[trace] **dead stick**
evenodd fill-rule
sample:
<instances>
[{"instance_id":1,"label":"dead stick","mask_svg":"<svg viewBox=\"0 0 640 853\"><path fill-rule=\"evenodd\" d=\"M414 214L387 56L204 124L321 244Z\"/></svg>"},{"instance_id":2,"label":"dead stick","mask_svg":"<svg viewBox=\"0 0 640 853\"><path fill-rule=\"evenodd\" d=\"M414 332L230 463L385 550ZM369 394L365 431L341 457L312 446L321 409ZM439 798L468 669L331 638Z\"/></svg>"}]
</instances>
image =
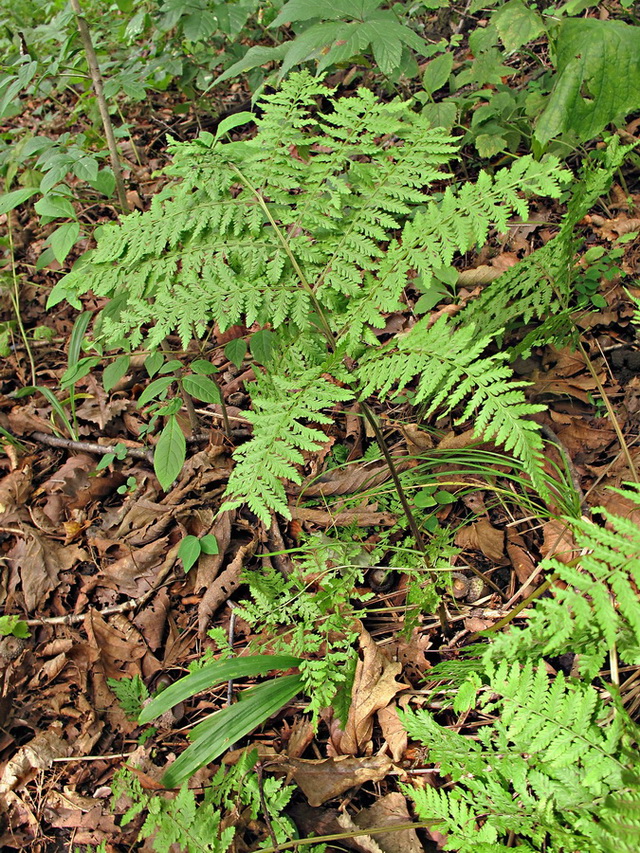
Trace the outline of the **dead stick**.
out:
<instances>
[{"instance_id":1,"label":"dead stick","mask_svg":"<svg viewBox=\"0 0 640 853\"><path fill-rule=\"evenodd\" d=\"M117 146L109 113L107 106L102 83L102 78L88 25L82 14L78 0L70 0L70 4L76 17L76 21L85 52L95 94L99 109L105 133L120 206L124 212L130 212L130 207L127 200Z\"/></svg>"}]
</instances>

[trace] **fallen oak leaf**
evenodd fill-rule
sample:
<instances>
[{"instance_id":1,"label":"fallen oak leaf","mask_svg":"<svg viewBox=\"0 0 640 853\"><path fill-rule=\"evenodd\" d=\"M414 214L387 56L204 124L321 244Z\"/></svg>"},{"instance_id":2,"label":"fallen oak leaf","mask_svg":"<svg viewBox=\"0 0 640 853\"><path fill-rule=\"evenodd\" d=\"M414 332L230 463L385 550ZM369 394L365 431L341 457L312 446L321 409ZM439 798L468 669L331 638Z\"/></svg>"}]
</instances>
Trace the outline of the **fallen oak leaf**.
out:
<instances>
[{"instance_id":1,"label":"fallen oak leaf","mask_svg":"<svg viewBox=\"0 0 640 853\"><path fill-rule=\"evenodd\" d=\"M337 740L336 745L340 753L355 755L365 752L371 748L371 738L373 731L373 715L381 709L386 707L395 696L408 686L395 680L402 670L402 665L397 662L392 662L382 653L369 633L362 627L359 642L363 657L358 662L352 688L352 699L345 728L341 735Z\"/></svg>"},{"instance_id":2,"label":"fallen oak leaf","mask_svg":"<svg viewBox=\"0 0 640 853\"><path fill-rule=\"evenodd\" d=\"M341 756L318 760L291 759L283 766L290 768L294 779L305 795L310 805L318 806L354 787L370 781L377 782L382 781L392 770L394 766L389 757L380 755L365 757Z\"/></svg>"}]
</instances>

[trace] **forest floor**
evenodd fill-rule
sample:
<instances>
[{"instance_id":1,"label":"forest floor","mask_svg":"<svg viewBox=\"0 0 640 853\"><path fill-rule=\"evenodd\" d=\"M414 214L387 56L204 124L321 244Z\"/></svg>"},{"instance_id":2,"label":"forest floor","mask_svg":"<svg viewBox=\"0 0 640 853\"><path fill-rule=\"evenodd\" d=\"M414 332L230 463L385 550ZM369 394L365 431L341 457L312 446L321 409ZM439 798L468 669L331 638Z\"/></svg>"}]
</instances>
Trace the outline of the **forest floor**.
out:
<instances>
[{"instance_id":1,"label":"forest floor","mask_svg":"<svg viewBox=\"0 0 640 853\"><path fill-rule=\"evenodd\" d=\"M263 529L246 510L215 518L232 465L231 451L248 436L246 383L255 375L249 358L238 368L217 349L213 357L232 427L226 435L220 405L203 405L198 411L202 431L189 445L187 463L172 490L161 491L139 431L145 419L136 403L149 380L140 356L108 395L95 370L76 384L77 440L61 437L53 425L51 400L39 393L17 399L11 393L32 383L28 355L18 334L0 366L0 425L19 440L19 446L4 442L0 465L0 607L28 622L30 636L0 638L0 789L8 808L0 823L0 848L40 851L93 848L105 841L107 850L131 850L139 825L122 827L110 801L113 773L135 762L144 787L154 791L165 763L185 749L190 724L227 701L227 686L188 702L143 739L107 681L140 675L149 688L182 675L210 644L206 631L214 625L224 628L237 652L251 640L248 625L233 617L233 602L242 596L242 570L253 565L285 564L305 534L360 528L366 550L396 519L376 495L389 479L388 469L362 459L371 439L355 405L337 413L321 451L308 457L305 486L288 491L292 518ZM519 504L496 496L514 488L499 472L479 472L453 478L475 490L437 510L438 525L453 531L455 582L444 598L450 632L443 637L437 617L423 613L409 636L402 632L407 587L403 576L369 572L367 608L362 620L362 673L350 723L361 732L372 726L367 754L349 756L338 772L334 759L342 754L334 723L327 716L315 734L295 702L249 738L265 761L276 754L301 791L290 811L302 835L311 828L327 833L348 829L338 818L348 804L371 822L412 817L393 780L421 773L421 755L393 724L394 709L436 687L428 678L431 665L454 654L477 632L495 624L540 584L539 563L546 555L572 560L574 544L560 519L526 512ZM582 349L539 348L515 367L530 384L529 398L549 407L537 418L550 437L548 463L567 466L586 513L598 505L628 516L629 502L608 488L636 479L640 453L640 350L632 321L640 253L639 240L617 243L618 237L640 230L639 173L626 173L627 188L617 184L578 228L585 249L623 247L597 277L597 290L607 305L579 315ZM37 384L58 396L76 311L65 304L47 313L46 297L60 276L55 264L33 272L45 235L37 219L25 209L11 214L24 329L50 329L49 335L31 341ZM208 119L192 107L183 115L169 92L128 116L137 157L128 141L120 144L130 205L144 211L164 179L155 173L167 162L166 137L192 138ZM458 299L470 301L496 272L506 270L549 239L563 213L562 205L534 202L530 221L459 261ZM398 406L377 411L393 453L412 457L430 448L462 449L474 443L471 429L454 428L452 419L441 419L430 434L421 429L414 412ZM186 575L176 554L184 534L214 533L220 547ZM443 838L423 831L391 834L386 853L405 853L434 846ZM137 451L94 476L103 450L120 442ZM621 696L634 713L640 706L632 681L633 673L621 673ZM86 225L114 219L116 212L106 204L85 209ZM376 795L391 793L387 818L380 809L367 815ZM232 91L210 111L232 108L243 95ZM216 340L218 346L249 331L236 327ZM216 768L201 769L192 784L205 785ZM389 316L388 330L403 328L408 316ZM374 850L369 842L346 840L354 850ZM91 295L82 301L85 311L102 307ZM548 667L569 670L572 661L557 660ZM266 837L266 826L253 825L254 838ZM447 311L447 299L433 309ZM452 480L442 468L441 482Z\"/></svg>"}]
</instances>

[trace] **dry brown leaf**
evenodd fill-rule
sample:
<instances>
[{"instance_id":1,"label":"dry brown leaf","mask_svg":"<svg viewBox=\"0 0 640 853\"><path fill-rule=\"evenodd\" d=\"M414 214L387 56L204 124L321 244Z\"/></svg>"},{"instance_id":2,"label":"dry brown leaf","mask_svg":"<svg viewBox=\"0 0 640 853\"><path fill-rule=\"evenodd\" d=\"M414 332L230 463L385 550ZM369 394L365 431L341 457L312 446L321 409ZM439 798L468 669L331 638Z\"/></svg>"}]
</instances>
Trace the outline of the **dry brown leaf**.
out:
<instances>
[{"instance_id":1,"label":"dry brown leaf","mask_svg":"<svg viewBox=\"0 0 640 853\"><path fill-rule=\"evenodd\" d=\"M338 510L334 512L303 507L289 506L292 518L298 521L311 523L321 527L336 526L347 526L353 524L360 526L393 526L397 520L396 516L390 513L378 512L370 506L358 507L347 510Z\"/></svg>"},{"instance_id":2,"label":"dry brown leaf","mask_svg":"<svg viewBox=\"0 0 640 853\"><path fill-rule=\"evenodd\" d=\"M319 806L329 800L342 794L349 789L370 781L379 782L392 771L393 763L389 757L380 755L364 757L341 756L320 760L293 759L287 763L291 768L295 781L301 789L312 806Z\"/></svg>"},{"instance_id":3,"label":"dry brown leaf","mask_svg":"<svg viewBox=\"0 0 640 853\"><path fill-rule=\"evenodd\" d=\"M385 740L392 758L398 764L404 756L407 746L408 739L406 730L399 717L395 701L377 711L377 717Z\"/></svg>"},{"instance_id":4,"label":"dry brown leaf","mask_svg":"<svg viewBox=\"0 0 640 853\"><path fill-rule=\"evenodd\" d=\"M527 549L525 541L519 533L513 528L509 526L507 533L506 551L513 567L517 578L520 584L524 584L534 572L536 567Z\"/></svg>"},{"instance_id":5,"label":"dry brown leaf","mask_svg":"<svg viewBox=\"0 0 640 853\"><path fill-rule=\"evenodd\" d=\"M0 795L19 789L36 777L38 772L51 766L53 759L70 755L70 747L61 737L61 725L56 723L49 730L41 732L28 743L20 748L6 765L0 779Z\"/></svg>"},{"instance_id":6,"label":"dry brown leaf","mask_svg":"<svg viewBox=\"0 0 640 853\"><path fill-rule=\"evenodd\" d=\"M28 612L34 612L57 586L59 574L72 568L76 563L88 559L88 553L76 545L61 546L50 540L45 540L32 528L25 528L25 535L17 541L7 556L18 570L22 583L25 606Z\"/></svg>"},{"instance_id":7,"label":"dry brown leaf","mask_svg":"<svg viewBox=\"0 0 640 853\"><path fill-rule=\"evenodd\" d=\"M410 454L416 455L425 451L433 448L435 443L432 435L418 425L418 424L408 423L401 426L400 430L407 442L407 449Z\"/></svg>"},{"instance_id":8,"label":"dry brown leaf","mask_svg":"<svg viewBox=\"0 0 640 853\"><path fill-rule=\"evenodd\" d=\"M457 284L465 287L489 284L501 275L503 271L492 266L488 265L481 265L475 268L466 270L459 272Z\"/></svg>"},{"instance_id":9,"label":"dry brown leaf","mask_svg":"<svg viewBox=\"0 0 640 853\"><path fill-rule=\"evenodd\" d=\"M387 465L377 460L372 462L350 465L346 470L340 469L333 469L310 483L299 487L292 487L288 490L293 494L301 494L304 498L319 496L330 496L350 494L366 489L372 488L388 480L390 475ZM399 472L405 470L412 465L411 460L401 458L396 460L396 467Z\"/></svg>"},{"instance_id":10,"label":"dry brown leaf","mask_svg":"<svg viewBox=\"0 0 640 853\"><path fill-rule=\"evenodd\" d=\"M541 554L544 558L553 557L561 562L568 563L574 560L579 554L572 531L565 523L558 519L552 519L544 523L543 528L543 541L540 547Z\"/></svg>"},{"instance_id":11,"label":"dry brown leaf","mask_svg":"<svg viewBox=\"0 0 640 853\"><path fill-rule=\"evenodd\" d=\"M374 838L366 834L355 836L357 843L357 849L363 853L383 853L382 849ZM346 832L351 832L356 831L361 828L354 821L350 815L346 812L342 812L336 817L336 822L341 831Z\"/></svg>"},{"instance_id":12,"label":"dry brown leaf","mask_svg":"<svg viewBox=\"0 0 640 853\"><path fill-rule=\"evenodd\" d=\"M23 505L31 493L32 489L32 470L31 465L27 464L21 468L8 473L0 482L0 514L9 513Z\"/></svg>"},{"instance_id":13,"label":"dry brown leaf","mask_svg":"<svg viewBox=\"0 0 640 853\"><path fill-rule=\"evenodd\" d=\"M222 603L229 599L235 590L239 586L245 560L250 558L254 553L258 545L258 540L256 536L252 541L240 547L229 565L208 588L200 602L198 609L198 624L201 635L205 634L211 617Z\"/></svg>"},{"instance_id":14,"label":"dry brown leaf","mask_svg":"<svg viewBox=\"0 0 640 853\"><path fill-rule=\"evenodd\" d=\"M362 810L354 817L353 821L357 827L364 829L375 827L391 827L395 824L405 825L413 820L409 814L405 797L400 792L392 792L376 801L371 807ZM382 849L383 853L423 853L424 848L414 829L403 829L394 831L377 834L373 836L378 846Z\"/></svg>"},{"instance_id":15,"label":"dry brown leaf","mask_svg":"<svg viewBox=\"0 0 640 853\"><path fill-rule=\"evenodd\" d=\"M131 549L130 553L102 569L100 586L111 588L120 593L133 597L139 597L153 588L158 568L162 563L169 548L169 537L164 537L137 549Z\"/></svg>"},{"instance_id":16,"label":"dry brown leaf","mask_svg":"<svg viewBox=\"0 0 640 853\"><path fill-rule=\"evenodd\" d=\"M397 694L407 686L395 680L403 668L400 663L392 662L385 657L367 631L362 629L359 642L363 657L358 661L352 691L352 699L345 728L339 740L338 748L341 753L354 755L364 753L372 748L371 739L373 728L373 716L375 712L387 706Z\"/></svg>"},{"instance_id":17,"label":"dry brown leaf","mask_svg":"<svg viewBox=\"0 0 640 853\"><path fill-rule=\"evenodd\" d=\"M466 550L480 550L491 562L500 563L504 557L504 532L492 526L488 518L483 518L459 530L455 538L455 544Z\"/></svg>"},{"instance_id":18,"label":"dry brown leaf","mask_svg":"<svg viewBox=\"0 0 640 853\"><path fill-rule=\"evenodd\" d=\"M123 632L120 628L108 622L95 611L91 611L83 621L94 650L102 663L107 677L120 677L124 674L131 677L141 674L139 660L145 655L146 647L138 633Z\"/></svg>"}]
</instances>

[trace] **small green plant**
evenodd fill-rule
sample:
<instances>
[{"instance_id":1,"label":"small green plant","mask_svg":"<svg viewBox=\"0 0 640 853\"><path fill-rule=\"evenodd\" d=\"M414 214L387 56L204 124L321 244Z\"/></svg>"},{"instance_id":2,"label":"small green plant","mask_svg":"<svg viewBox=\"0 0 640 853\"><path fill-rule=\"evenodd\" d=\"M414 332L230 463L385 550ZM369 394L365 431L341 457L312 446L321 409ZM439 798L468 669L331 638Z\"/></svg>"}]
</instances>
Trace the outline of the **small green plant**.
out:
<instances>
[{"instance_id":1,"label":"small green plant","mask_svg":"<svg viewBox=\"0 0 640 853\"><path fill-rule=\"evenodd\" d=\"M20 638L27 638L31 636L27 623L15 615L5 615L0 617L0 636L14 636Z\"/></svg>"},{"instance_id":2,"label":"small green plant","mask_svg":"<svg viewBox=\"0 0 640 853\"><path fill-rule=\"evenodd\" d=\"M212 534L207 534L199 538L192 535L188 535L184 537L180 544L178 552L178 558L181 559L185 573L188 573L198 560L201 554L214 555L219 553L218 543L216 537Z\"/></svg>"},{"instance_id":3,"label":"small green plant","mask_svg":"<svg viewBox=\"0 0 640 853\"><path fill-rule=\"evenodd\" d=\"M264 836L257 849L274 844L286 844L297 835L295 826L283 812L294 790L293 786L288 786L281 780L263 776L257 769L258 758L256 750L245 752L234 767L220 767L204 791L201 801L197 803L195 794L185 786L175 796L162 796L145 791L134 774L127 769L119 771L114 778L113 791L113 807L122 798L131 803L122 818L122 824L126 825L141 812L147 814L139 834L140 840L150 839L153 850L163 853L174 848L191 853L224 853L231 848L234 841L243 843L242 836L251 820L254 833L259 822L265 821Z\"/></svg>"},{"instance_id":4,"label":"small green plant","mask_svg":"<svg viewBox=\"0 0 640 853\"><path fill-rule=\"evenodd\" d=\"M279 93L268 96L257 136L248 142L222 144L209 135L176 148L172 173L182 179L146 215L126 218L120 226L106 226L96 253L55 286L48 305L88 290L113 299L102 315L97 333L108 345L125 340L134 348L142 342L145 322L152 319L145 344L153 349L176 327L186 345L192 334L203 335L213 319L223 330L237 323L269 325L271 355L252 388L254 438L238 448L224 509L245 503L265 522L273 510L289 515L281 479L299 480L303 452L315 449L325 436L315 425L332 421L326 410L355 397L362 400L416 383L415 401L431 411L452 409L467 399L461 418L474 416L478 432L495 439L521 459L536 488L545 489L540 473L542 440L530 415L538 409L526 402L523 383L511 380L504 354L481 356L492 339L471 325L456 328L444 317L433 326L421 320L408 333L380 346L371 329L384 325L384 313L400 308L408 272L413 269L425 278L451 264L455 254L485 240L491 224L504 230L512 211L526 217L525 191L557 195L567 174L554 159L539 163L526 157L493 176L481 172L478 180L433 196L429 186L445 176L441 169L455 154L455 141L399 101L383 105L365 88L352 98L333 98L333 111L325 115L312 109L318 95L329 96L328 89L305 73L291 76ZM176 399L155 411L168 419L155 453L168 464L155 462L166 490L184 461L184 439L175 419ZM142 401L164 394L176 377L162 376L145 391ZM346 370L344 356L358 359L356 370ZM290 158L292 143L302 156ZM386 144L395 137L402 145Z\"/></svg>"},{"instance_id":5,"label":"small green plant","mask_svg":"<svg viewBox=\"0 0 640 853\"><path fill-rule=\"evenodd\" d=\"M136 719L140 713L145 701L149 699L149 693L146 686L138 674L130 678L125 677L120 679L108 678L107 683L116 696L120 705L127 716L131 719Z\"/></svg>"},{"instance_id":6,"label":"small green plant","mask_svg":"<svg viewBox=\"0 0 640 853\"><path fill-rule=\"evenodd\" d=\"M219 710L194 727L190 734L193 742L165 772L163 780L167 787L176 787L189 778L198 768L213 761L239 739L246 735L289 702L304 687L300 673L277 677L242 691L238 698L238 703ZM178 703L218 684L233 679L263 674L275 670L285 670L302 665L300 658L284 655L256 655L245 657L219 660L208 663L171 685L150 701L139 714L138 721L142 726L160 716Z\"/></svg>"},{"instance_id":7,"label":"small green plant","mask_svg":"<svg viewBox=\"0 0 640 853\"><path fill-rule=\"evenodd\" d=\"M600 853L636 851L640 832L638 786L640 775L637 748L640 732L625 710L614 685L603 685L599 673L607 655L636 667L640 659L640 609L637 592L640 575L640 532L632 520L600 510L607 528L579 518L564 520L574 533L579 557L570 563L547 559L541 566L550 572L543 589L557 580L563 583L553 587L553 597L538 598L526 626L489 636L489 643L471 648L474 659L447 662L430 671L430 679L441 677L451 688L451 706L456 713L478 713L483 722L472 739L444 727L427 711L408 712L403 716L409 734L428 747L430 759L438 765L440 774L456 783L451 791L427 786L421 789L407 788L422 819L433 820L447 835L449 849L464 853L497 853L511 848L506 839L515 836L533 851L587 850ZM570 651L576 654L578 676L547 675L543 659ZM636 486L619 491L623 497L640 507L640 492Z\"/></svg>"}]
</instances>

